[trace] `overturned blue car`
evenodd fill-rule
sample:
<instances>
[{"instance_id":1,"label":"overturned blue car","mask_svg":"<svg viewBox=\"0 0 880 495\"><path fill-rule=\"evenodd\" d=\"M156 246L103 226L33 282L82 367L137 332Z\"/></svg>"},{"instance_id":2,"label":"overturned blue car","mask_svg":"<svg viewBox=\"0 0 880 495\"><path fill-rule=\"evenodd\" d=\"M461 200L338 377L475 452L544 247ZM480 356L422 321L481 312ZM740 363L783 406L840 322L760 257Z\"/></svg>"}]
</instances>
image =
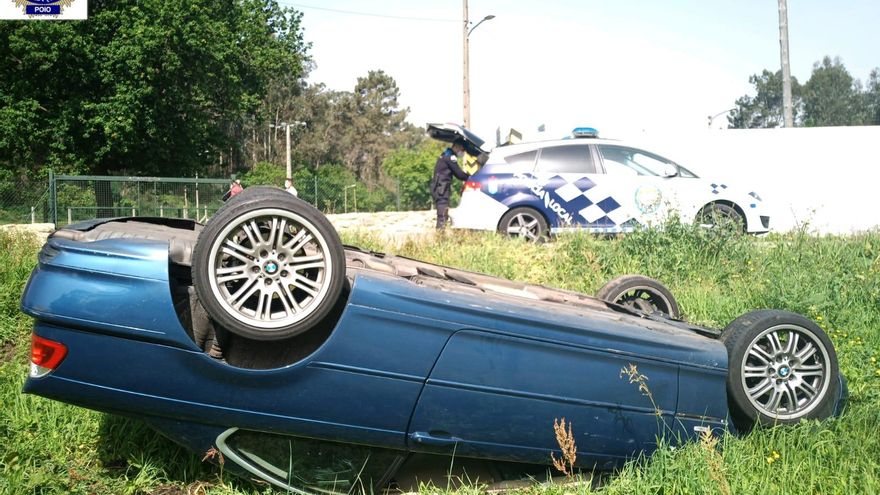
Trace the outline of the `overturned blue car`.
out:
<instances>
[{"instance_id":1,"label":"overturned blue car","mask_svg":"<svg viewBox=\"0 0 880 495\"><path fill-rule=\"evenodd\" d=\"M291 491L346 493L386 488L414 456L436 454L509 463L548 464L559 449L553 426L556 419L566 418L574 427L579 467L610 469L637 455L654 451L661 436L674 445L706 432L749 430L754 424L775 425L839 414L848 395L832 343L816 324L800 315L774 310L753 311L736 319L723 331L695 326L674 318L679 310L669 292L654 280L629 275L600 290L601 298L474 273L344 246L327 219L310 205L277 188L249 188L229 201L204 226L191 221L154 218L102 219L77 224L55 231L43 248L22 299L22 310L34 318L30 372L23 391L96 410L138 418L196 453L222 457L229 468ZM649 394L634 383L649 378Z\"/></svg>"}]
</instances>

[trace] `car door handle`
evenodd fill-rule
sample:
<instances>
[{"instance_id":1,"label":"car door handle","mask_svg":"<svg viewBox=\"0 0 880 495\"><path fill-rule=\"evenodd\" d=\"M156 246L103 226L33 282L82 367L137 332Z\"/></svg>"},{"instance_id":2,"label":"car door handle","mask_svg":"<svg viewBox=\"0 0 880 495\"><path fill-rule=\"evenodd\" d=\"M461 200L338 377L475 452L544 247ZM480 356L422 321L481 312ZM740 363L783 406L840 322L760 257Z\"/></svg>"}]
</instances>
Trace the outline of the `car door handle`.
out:
<instances>
[{"instance_id":1,"label":"car door handle","mask_svg":"<svg viewBox=\"0 0 880 495\"><path fill-rule=\"evenodd\" d=\"M420 432L415 432L410 435L410 439L414 442L422 445L439 447L452 446L461 441L461 438L454 437L445 432Z\"/></svg>"}]
</instances>

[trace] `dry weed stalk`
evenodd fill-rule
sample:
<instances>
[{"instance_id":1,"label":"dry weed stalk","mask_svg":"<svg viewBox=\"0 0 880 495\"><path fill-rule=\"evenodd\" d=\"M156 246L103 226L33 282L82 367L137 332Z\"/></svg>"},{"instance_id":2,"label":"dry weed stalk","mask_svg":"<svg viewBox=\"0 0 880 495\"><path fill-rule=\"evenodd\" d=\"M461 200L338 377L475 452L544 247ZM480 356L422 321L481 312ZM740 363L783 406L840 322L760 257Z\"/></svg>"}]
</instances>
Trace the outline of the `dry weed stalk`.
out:
<instances>
[{"instance_id":1,"label":"dry weed stalk","mask_svg":"<svg viewBox=\"0 0 880 495\"><path fill-rule=\"evenodd\" d=\"M731 495L731 490L724 472L723 459L717 450L718 438L713 435L709 427L701 432L700 439L700 444L706 453L706 461L710 476L716 484L723 495Z\"/></svg>"},{"instance_id":2,"label":"dry weed stalk","mask_svg":"<svg viewBox=\"0 0 880 495\"><path fill-rule=\"evenodd\" d=\"M646 375L640 374L635 364L631 363L621 369L619 376L622 378L626 376L630 384L638 384L638 388L639 392L650 400L655 413L658 417L662 415L662 412L655 402L651 391L647 384L649 379Z\"/></svg>"},{"instance_id":3,"label":"dry weed stalk","mask_svg":"<svg viewBox=\"0 0 880 495\"><path fill-rule=\"evenodd\" d=\"M568 477L574 476L574 466L576 459L576 446L570 422L566 430L566 422L564 417L559 421L554 417L554 429L557 442L561 450L562 457L558 460L551 451L551 457L554 467Z\"/></svg>"},{"instance_id":4,"label":"dry weed stalk","mask_svg":"<svg viewBox=\"0 0 880 495\"><path fill-rule=\"evenodd\" d=\"M213 460L216 457L218 457L218 464L222 467L225 463L225 459L221 451L212 446L209 450L206 451L204 456L202 460L203 462L209 459Z\"/></svg>"}]
</instances>

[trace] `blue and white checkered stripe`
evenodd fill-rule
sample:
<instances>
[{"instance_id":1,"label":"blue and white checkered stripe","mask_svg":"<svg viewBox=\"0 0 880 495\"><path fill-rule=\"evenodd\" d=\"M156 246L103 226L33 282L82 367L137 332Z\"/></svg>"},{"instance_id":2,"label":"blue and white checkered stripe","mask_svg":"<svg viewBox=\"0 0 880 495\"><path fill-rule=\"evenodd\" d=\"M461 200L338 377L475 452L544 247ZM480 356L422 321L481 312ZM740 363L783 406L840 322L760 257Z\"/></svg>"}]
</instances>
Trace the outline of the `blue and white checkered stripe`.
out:
<instances>
[{"instance_id":1,"label":"blue and white checkered stripe","mask_svg":"<svg viewBox=\"0 0 880 495\"><path fill-rule=\"evenodd\" d=\"M556 174L550 175L534 174L537 181L544 185L545 190L554 192L564 204L567 211L573 215L579 215L589 226L604 227L613 227L618 226L632 219L632 215L615 200L605 186L596 183L588 177L584 175L567 174L563 176Z\"/></svg>"},{"instance_id":2,"label":"blue and white checkered stripe","mask_svg":"<svg viewBox=\"0 0 880 495\"><path fill-rule=\"evenodd\" d=\"M712 191L711 189L712 194L719 194L725 189L727 189L727 185L723 184L721 184L711 183L710 185L712 189Z\"/></svg>"}]
</instances>

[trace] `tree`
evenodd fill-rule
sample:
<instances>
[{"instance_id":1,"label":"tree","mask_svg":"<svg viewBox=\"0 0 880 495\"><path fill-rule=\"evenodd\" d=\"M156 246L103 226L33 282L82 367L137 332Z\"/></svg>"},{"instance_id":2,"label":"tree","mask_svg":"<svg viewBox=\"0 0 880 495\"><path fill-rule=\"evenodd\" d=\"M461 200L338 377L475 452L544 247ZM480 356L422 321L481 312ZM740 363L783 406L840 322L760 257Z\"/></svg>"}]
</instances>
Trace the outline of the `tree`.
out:
<instances>
[{"instance_id":1,"label":"tree","mask_svg":"<svg viewBox=\"0 0 880 495\"><path fill-rule=\"evenodd\" d=\"M246 124L258 108L267 86L277 73L301 75L307 46L302 41L299 14L279 7L275 0L198 0L183 2L168 0L92 0L88 22L0 22L0 113L0 167L40 174L45 166L62 172L125 173L141 175L187 175L208 169L223 154L234 159Z\"/></svg>"},{"instance_id":2,"label":"tree","mask_svg":"<svg viewBox=\"0 0 880 495\"><path fill-rule=\"evenodd\" d=\"M783 109L783 98L782 75L781 70L773 73L765 69L760 75L756 74L749 77L749 81L755 88L755 96L745 95L736 100L734 109L728 117L729 128L770 128L782 126L784 122ZM802 104L801 96L802 88L794 77L792 77L792 108L794 120L796 124L800 121Z\"/></svg>"},{"instance_id":3,"label":"tree","mask_svg":"<svg viewBox=\"0 0 880 495\"><path fill-rule=\"evenodd\" d=\"M271 186L280 187L284 183L286 172L285 167L269 162L257 162L242 178L242 184L244 187L261 186Z\"/></svg>"},{"instance_id":4,"label":"tree","mask_svg":"<svg viewBox=\"0 0 880 495\"><path fill-rule=\"evenodd\" d=\"M870 74L867 84L866 91L864 94L864 106L866 110L866 119L865 124L870 125L880 125L880 68L875 68Z\"/></svg>"},{"instance_id":5,"label":"tree","mask_svg":"<svg viewBox=\"0 0 880 495\"><path fill-rule=\"evenodd\" d=\"M337 104L339 117L335 121L337 131L341 137L340 144L343 150L342 160L346 167L354 173L357 179L375 181L379 179L380 167L383 158L395 145L395 136L411 126L404 121L409 109L398 109L399 90L393 78L382 71L369 71L366 77L359 77L353 93L341 96Z\"/></svg>"},{"instance_id":6,"label":"tree","mask_svg":"<svg viewBox=\"0 0 880 495\"><path fill-rule=\"evenodd\" d=\"M860 125L866 123L868 117L863 106L863 99L861 95L861 84L850 75L839 58L832 59L826 56L822 61L814 63L812 75L803 88L804 118L804 126L829 126Z\"/></svg>"},{"instance_id":7,"label":"tree","mask_svg":"<svg viewBox=\"0 0 880 495\"><path fill-rule=\"evenodd\" d=\"M402 147L391 153L383 160L382 167L386 175L395 179L399 187L401 209L430 209L432 201L429 184L432 177L435 163L444 146L439 141L425 140L415 148Z\"/></svg>"}]
</instances>

